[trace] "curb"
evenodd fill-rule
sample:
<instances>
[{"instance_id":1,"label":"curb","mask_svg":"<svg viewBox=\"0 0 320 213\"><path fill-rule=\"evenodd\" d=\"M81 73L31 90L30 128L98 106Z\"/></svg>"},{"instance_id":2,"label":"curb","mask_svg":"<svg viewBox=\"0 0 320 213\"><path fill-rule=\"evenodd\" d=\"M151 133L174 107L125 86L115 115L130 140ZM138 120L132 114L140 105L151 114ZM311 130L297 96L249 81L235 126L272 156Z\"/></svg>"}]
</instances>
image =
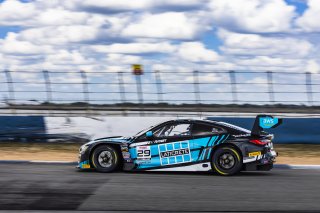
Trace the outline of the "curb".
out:
<instances>
[{"instance_id":1,"label":"curb","mask_svg":"<svg viewBox=\"0 0 320 213\"><path fill-rule=\"evenodd\" d=\"M0 164L46 164L65 165L77 165L78 162L74 161L40 161L34 160L30 161L24 160L0 160ZM274 164L273 168L278 169L295 169L295 170L299 169L303 169L320 170L320 165L299 165L281 164Z\"/></svg>"}]
</instances>

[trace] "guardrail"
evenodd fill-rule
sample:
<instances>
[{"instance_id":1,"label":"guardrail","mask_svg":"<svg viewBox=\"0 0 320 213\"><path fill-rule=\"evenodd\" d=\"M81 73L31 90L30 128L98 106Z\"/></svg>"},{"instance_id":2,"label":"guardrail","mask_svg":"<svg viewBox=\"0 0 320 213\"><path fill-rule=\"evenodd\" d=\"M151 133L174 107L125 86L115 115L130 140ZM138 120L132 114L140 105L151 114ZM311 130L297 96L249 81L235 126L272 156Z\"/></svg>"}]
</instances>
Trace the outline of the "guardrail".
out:
<instances>
[{"instance_id":1,"label":"guardrail","mask_svg":"<svg viewBox=\"0 0 320 213\"><path fill-rule=\"evenodd\" d=\"M315 73L305 72L301 73L289 72L278 72L268 71L264 72L242 71L159 71L146 72L144 75L133 75L129 72L109 72L97 71L93 72L77 71L14 71L6 70L0 73L0 94L3 98L2 102L11 105L25 103L37 105L43 103L48 103L65 104L79 102L90 104L107 104L130 103L142 104L155 103L184 104L293 104L297 105L302 104L312 106L319 106L320 100L320 73Z\"/></svg>"}]
</instances>

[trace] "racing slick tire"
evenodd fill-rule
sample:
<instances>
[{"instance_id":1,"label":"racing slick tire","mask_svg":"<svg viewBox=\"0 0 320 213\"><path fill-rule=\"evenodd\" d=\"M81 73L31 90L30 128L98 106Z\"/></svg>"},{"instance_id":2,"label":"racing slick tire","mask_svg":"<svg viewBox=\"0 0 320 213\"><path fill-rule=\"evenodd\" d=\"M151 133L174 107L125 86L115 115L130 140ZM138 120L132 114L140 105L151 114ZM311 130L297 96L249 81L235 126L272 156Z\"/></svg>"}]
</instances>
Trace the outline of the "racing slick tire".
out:
<instances>
[{"instance_id":1,"label":"racing slick tire","mask_svg":"<svg viewBox=\"0 0 320 213\"><path fill-rule=\"evenodd\" d=\"M93 152L91 156L91 161L96 171L100 172L107 173L115 171L118 167L120 158L118 153L112 146L106 145L102 145L104 146L98 146Z\"/></svg>"},{"instance_id":2,"label":"racing slick tire","mask_svg":"<svg viewBox=\"0 0 320 213\"><path fill-rule=\"evenodd\" d=\"M212 159L211 161L213 170L219 174L220 175L228 176L236 174L242 169L242 159L241 155L237 150L232 147L224 146L226 147L221 147L216 150L213 154Z\"/></svg>"}]
</instances>

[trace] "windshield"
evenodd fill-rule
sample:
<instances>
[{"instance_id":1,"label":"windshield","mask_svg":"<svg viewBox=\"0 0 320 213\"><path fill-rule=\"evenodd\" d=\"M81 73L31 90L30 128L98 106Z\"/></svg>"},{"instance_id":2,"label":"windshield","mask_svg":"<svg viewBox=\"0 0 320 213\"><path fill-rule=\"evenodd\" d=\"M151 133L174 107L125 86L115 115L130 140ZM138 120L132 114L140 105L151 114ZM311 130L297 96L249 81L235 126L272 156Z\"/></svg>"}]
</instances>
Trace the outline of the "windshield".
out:
<instances>
[{"instance_id":1,"label":"windshield","mask_svg":"<svg viewBox=\"0 0 320 213\"><path fill-rule=\"evenodd\" d=\"M135 134L134 137L137 137L141 135L149 130L155 126L151 126L149 127L144 129Z\"/></svg>"},{"instance_id":2,"label":"windshield","mask_svg":"<svg viewBox=\"0 0 320 213\"><path fill-rule=\"evenodd\" d=\"M134 137L139 137L139 136L144 134L148 131L155 127L160 125L164 123L165 122L160 122L162 123L159 123L155 125L153 125L140 131L133 136Z\"/></svg>"}]
</instances>

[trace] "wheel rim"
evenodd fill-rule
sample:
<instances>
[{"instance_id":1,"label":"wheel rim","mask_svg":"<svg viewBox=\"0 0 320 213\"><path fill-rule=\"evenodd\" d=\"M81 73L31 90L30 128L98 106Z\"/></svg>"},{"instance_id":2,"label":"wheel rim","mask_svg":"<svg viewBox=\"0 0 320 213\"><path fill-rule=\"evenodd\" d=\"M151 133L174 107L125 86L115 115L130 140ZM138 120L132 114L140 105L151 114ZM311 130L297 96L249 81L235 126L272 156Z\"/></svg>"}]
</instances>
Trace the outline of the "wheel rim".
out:
<instances>
[{"instance_id":1,"label":"wheel rim","mask_svg":"<svg viewBox=\"0 0 320 213\"><path fill-rule=\"evenodd\" d=\"M113 158L114 160L112 153L109 151L102 151L99 155L98 157L98 161L100 165L101 166L105 168L111 167L113 164Z\"/></svg>"},{"instance_id":2,"label":"wheel rim","mask_svg":"<svg viewBox=\"0 0 320 213\"><path fill-rule=\"evenodd\" d=\"M236 162L235 157L230 153L222 153L224 154L220 155L218 162L220 167L223 169L228 170L234 167L234 166Z\"/></svg>"}]
</instances>

